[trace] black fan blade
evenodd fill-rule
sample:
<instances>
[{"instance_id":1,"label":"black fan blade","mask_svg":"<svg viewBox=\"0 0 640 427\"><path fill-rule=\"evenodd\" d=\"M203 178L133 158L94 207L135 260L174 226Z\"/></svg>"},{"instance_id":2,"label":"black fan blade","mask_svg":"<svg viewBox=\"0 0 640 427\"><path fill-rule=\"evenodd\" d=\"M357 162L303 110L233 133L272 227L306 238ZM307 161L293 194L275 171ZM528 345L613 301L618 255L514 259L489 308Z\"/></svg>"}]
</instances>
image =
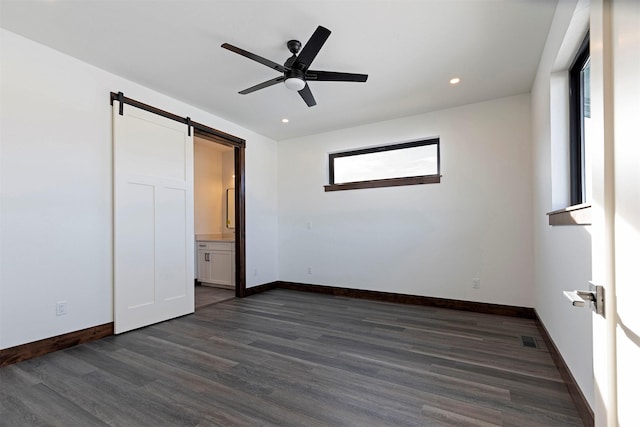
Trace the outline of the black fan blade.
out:
<instances>
[{"instance_id":1,"label":"black fan blade","mask_svg":"<svg viewBox=\"0 0 640 427\"><path fill-rule=\"evenodd\" d=\"M307 83L304 88L298 92L303 99L309 108L310 107L315 106L316 102L312 94L308 85Z\"/></svg>"},{"instance_id":2,"label":"black fan blade","mask_svg":"<svg viewBox=\"0 0 640 427\"><path fill-rule=\"evenodd\" d=\"M309 40L304 46L292 66L294 68L305 70L309 67L328 38L331 33L331 31L319 25Z\"/></svg>"},{"instance_id":3,"label":"black fan blade","mask_svg":"<svg viewBox=\"0 0 640 427\"><path fill-rule=\"evenodd\" d=\"M363 74L358 74L338 72L324 71L308 70L305 74L305 80L326 81L356 82L366 82L369 75Z\"/></svg>"},{"instance_id":4,"label":"black fan blade","mask_svg":"<svg viewBox=\"0 0 640 427\"><path fill-rule=\"evenodd\" d=\"M284 81L285 80L284 76L279 76L279 77L272 79L251 87L239 92L239 94L243 94L243 95L262 89L276 84Z\"/></svg>"},{"instance_id":5,"label":"black fan blade","mask_svg":"<svg viewBox=\"0 0 640 427\"><path fill-rule=\"evenodd\" d=\"M227 43L223 43L221 47L255 61L267 66L268 67L273 69L284 73L288 70L281 65L274 62L265 58L259 56Z\"/></svg>"}]
</instances>

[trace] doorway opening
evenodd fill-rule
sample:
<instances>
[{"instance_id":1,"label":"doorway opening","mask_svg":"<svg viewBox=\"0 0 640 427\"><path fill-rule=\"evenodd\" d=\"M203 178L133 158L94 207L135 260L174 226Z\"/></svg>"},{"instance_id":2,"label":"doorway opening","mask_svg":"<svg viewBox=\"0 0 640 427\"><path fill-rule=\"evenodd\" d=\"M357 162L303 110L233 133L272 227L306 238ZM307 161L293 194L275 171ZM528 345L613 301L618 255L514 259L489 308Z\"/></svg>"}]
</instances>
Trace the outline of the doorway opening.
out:
<instances>
[{"instance_id":1,"label":"doorway opening","mask_svg":"<svg viewBox=\"0 0 640 427\"><path fill-rule=\"evenodd\" d=\"M196 274L195 305L196 309L236 297L244 296L245 285L244 268L244 148L219 136L210 134L196 129L194 133L194 194L195 268Z\"/></svg>"}]
</instances>

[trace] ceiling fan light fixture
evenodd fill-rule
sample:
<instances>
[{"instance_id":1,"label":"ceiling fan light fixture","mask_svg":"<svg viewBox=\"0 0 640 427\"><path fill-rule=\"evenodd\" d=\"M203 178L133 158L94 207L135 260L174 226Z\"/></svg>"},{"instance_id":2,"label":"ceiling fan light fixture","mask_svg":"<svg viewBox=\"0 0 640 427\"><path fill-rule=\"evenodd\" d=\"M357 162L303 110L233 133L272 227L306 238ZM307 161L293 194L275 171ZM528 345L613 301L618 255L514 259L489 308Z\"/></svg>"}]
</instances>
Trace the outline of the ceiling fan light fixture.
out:
<instances>
[{"instance_id":1,"label":"ceiling fan light fixture","mask_svg":"<svg viewBox=\"0 0 640 427\"><path fill-rule=\"evenodd\" d=\"M294 77L290 77L285 80L284 83L287 88L291 90L298 91L302 90L305 87L306 83L302 78Z\"/></svg>"}]
</instances>

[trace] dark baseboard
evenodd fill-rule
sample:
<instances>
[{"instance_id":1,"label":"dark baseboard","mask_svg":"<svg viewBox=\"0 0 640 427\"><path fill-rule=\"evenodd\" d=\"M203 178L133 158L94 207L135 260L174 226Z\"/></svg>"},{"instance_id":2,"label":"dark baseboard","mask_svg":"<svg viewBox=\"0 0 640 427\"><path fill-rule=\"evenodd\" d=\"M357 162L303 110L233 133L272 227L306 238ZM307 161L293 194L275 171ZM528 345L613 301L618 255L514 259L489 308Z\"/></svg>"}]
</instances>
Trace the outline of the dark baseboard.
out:
<instances>
[{"instance_id":1,"label":"dark baseboard","mask_svg":"<svg viewBox=\"0 0 640 427\"><path fill-rule=\"evenodd\" d=\"M114 323L108 323L101 325L92 327L77 331L72 332L9 348L0 350L0 367L2 367L26 360L52 352L60 350L80 344L100 339L114 334Z\"/></svg>"},{"instance_id":2,"label":"dark baseboard","mask_svg":"<svg viewBox=\"0 0 640 427\"><path fill-rule=\"evenodd\" d=\"M535 319L539 330L554 362L567 388L577 410L583 421L584 425L589 427L594 426L594 414L592 409L581 390L558 349L549 334L544 324L534 309Z\"/></svg>"},{"instance_id":3,"label":"dark baseboard","mask_svg":"<svg viewBox=\"0 0 640 427\"><path fill-rule=\"evenodd\" d=\"M271 290L277 288L279 282L272 282L248 288L246 288L243 297L245 297L253 295Z\"/></svg>"},{"instance_id":4,"label":"dark baseboard","mask_svg":"<svg viewBox=\"0 0 640 427\"><path fill-rule=\"evenodd\" d=\"M388 302L427 306L491 314L522 318L535 319L535 314L533 308L459 300L402 294L386 292L354 289L320 285L313 285L293 282L281 281L277 281L278 288L327 294L338 296L342 296L367 299Z\"/></svg>"},{"instance_id":5,"label":"dark baseboard","mask_svg":"<svg viewBox=\"0 0 640 427\"><path fill-rule=\"evenodd\" d=\"M50 353L84 343L100 339L114 334L114 324L111 322L106 324L68 333L53 337L0 350L0 368L6 366ZM248 296L274 289L277 287L277 282L269 283L246 289L243 296ZM201 284L196 278L194 282L194 286L200 286Z\"/></svg>"}]
</instances>

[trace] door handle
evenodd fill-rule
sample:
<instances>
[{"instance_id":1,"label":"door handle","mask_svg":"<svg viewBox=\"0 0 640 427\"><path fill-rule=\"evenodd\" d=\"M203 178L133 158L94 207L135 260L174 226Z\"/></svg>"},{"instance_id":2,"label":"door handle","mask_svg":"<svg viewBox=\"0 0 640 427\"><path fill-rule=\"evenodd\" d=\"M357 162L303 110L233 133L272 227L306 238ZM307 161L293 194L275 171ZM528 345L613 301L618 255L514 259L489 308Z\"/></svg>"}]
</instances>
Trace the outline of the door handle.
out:
<instances>
[{"instance_id":1,"label":"door handle","mask_svg":"<svg viewBox=\"0 0 640 427\"><path fill-rule=\"evenodd\" d=\"M563 291L564 295L571 301L573 306L580 307L584 307L587 302L593 302L595 297L593 293L588 291L581 291L575 290L573 291Z\"/></svg>"},{"instance_id":2,"label":"door handle","mask_svg":"<svg viewBox=\"0 0 640 427\"><path fill-rule=\"evenodd\" d=\"M207 262L211 261L209 259L209 253L205 253L205 261Z\"/></svg>"},{"instance_id":3,"label":"door handle","mask_svg":"<svg viewBox=\"0 0 640 427\"><path fill-rule=\"evenodd\" d=\"M590 283L590 290L588 291L577 290L569 291L563 291L565 297L571 301L573 307L583 307L589 304L596 313L604 316L604 287Z\"/></svg>"}]
</instances>

